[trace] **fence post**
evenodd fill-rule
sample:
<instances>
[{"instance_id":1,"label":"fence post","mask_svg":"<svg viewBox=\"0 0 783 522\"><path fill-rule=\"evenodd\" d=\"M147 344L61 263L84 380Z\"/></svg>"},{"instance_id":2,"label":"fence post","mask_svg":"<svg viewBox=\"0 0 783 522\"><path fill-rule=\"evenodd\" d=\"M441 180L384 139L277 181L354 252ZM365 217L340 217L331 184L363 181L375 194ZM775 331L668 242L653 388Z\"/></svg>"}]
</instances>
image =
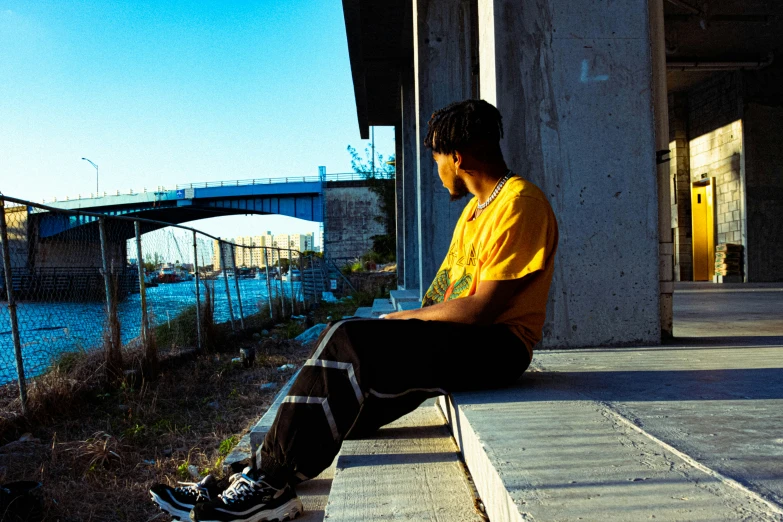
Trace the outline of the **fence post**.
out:
<instances>
[{"instance_id":1,"label":"fence post","mask_svg":"<svg viewBox=\"0 0 783 522\"><path fill-rule=\"evenodd\" d=\"M235 257L235 247L231 249L231 258L234 272L235 286L238 301L240 326L241 330L245 330L243 315L243 309L240 291L239 281Z\"/></svg>"},{"instance_id":2,"label":"fence post","mask_svg":"<svg viewBox=\"0 0 783 522\"><path fill-rule=\"evenodd\" d=\"M271 287L269 273L269 267L267 247L263 247L264 249L264 261L266 274L266 278L268 298L268 303L270 316L270 320L274 321L274 314L272 304Z\"/></svg>"},{"instance_id":3,"label":"fence post","mask_svg":"<svg viewBox=\"0 0 783 522\"><path fill-rule=\"evenodd\" d=\"M233 332L237 332L236 331L234 320L233 310L230 293L230 289L228 281L227 270L225 255L225 250L223 247L224 243L221 241L219 241L220 257L221 262L226 294L230 320ZM234 277L236 278L236 273L234 273Z\"/></svg>"},{"instance_id":4,"label":"fence post","mask_svg":"<svg viewBox=\"0 0 783 522\"><path fill-rule=\"evenodd\" d=\"M281 319L285 319L285 302L283 289L282 274L281 252L280 248L276 249L278 258L278 272L280 292L281 308Z\"/></svg>"},{"instance_id":5,"label":"fence post","mask_svg":"<svg viewBox=\"0 0 783 522\"><path fill-rule=\"evenodd\" d=\"M315 256L311 254L310 259L310 268L312 284L312 294L313 304L318 302L316 290L316 283L315 260Z\"/></svg>"},{"instance_id":6,"label":"fence post","mask_svg":"<svg viewBox=\"0 0 783 522\"><path fill-rule=\"evenodd\" d=\"M134 221L135 236L137 245L137 263L139 278L140 301L141 311L141 330L142 340L146 348L147 347L148 337L148 320L146 302L145 272L142 254L141 234L139 221Z\"/></svg>"},{"instance_id":7,"label":"fence post","mask_svg":"<svg viewBox=\"0 0 783 522\"><path fill-rule=\"evenodd\" d=\"M302 300L302 304L304 308L304 311L307 311L308 306L307 299L306 290L305 292L306 272L305 270L306 266L305 258L302 254L300 257L301 274L302 274L301 280Z\"/></svg>"},{"instance_id":8,"label":"fence post","mask_svg":"<svg viewBox=\"0 0 783 522\"><path fill-rule=\"evenodd\" d=\"M10 256L10 247L8 241L7 228L5 210L5 201L0 198L0 246L2 250L5 284L8 303L8 307L11 324L17 372L22 414L27 415L27 396L26 383L21 348L21 342L17 314L17 310L13 292Z\"/></svg>"},{"instance_id":9,"label":"fence post","mask_svg":"<svg viewBox=\"0 0 783 522\"><path fill-rule=\"evenodd\" d=\"M202 340L200 302L200 283L197 246L197 234L195 230L193 232L193 243L194 265L196 289L196 302L197 305L196 312L197 348L198 352L202 350Z\"/></svg>"},{"instance_id":10,"label":"fence post","mask_svg":"<svg viewBox=\"0 0 783 522\"><path fill-rule=\"evenodd\" d=\"M293 268L293 262L292 251L289 247L288 251L289 263L289 268L288 272L289 276L289 283L291 294L291 316L295 315L295 296L294 291L293 276L292 272ZM301 271L300 273L300 282L301 280Z\"/></svg>"},{"instance_id":11,"label":"fence post","mask_svg":"<svg viewBox=\"0 0 783 522\"><path fill-rule=\"evenodd\" d=\"M111 276L109 270L108 254L107 250L108 246L108 241L106 236L105 217L100 217L98 222L99 228L99 234L101 249L103 275L105 291L109 337L109 353L107 357L108 368L110 372L117 372L122 368L120 346L115 345L120 342L119 332L116 329L116 313L115 300L112 295L112 291Z\"/></svg>"}]
</instances>

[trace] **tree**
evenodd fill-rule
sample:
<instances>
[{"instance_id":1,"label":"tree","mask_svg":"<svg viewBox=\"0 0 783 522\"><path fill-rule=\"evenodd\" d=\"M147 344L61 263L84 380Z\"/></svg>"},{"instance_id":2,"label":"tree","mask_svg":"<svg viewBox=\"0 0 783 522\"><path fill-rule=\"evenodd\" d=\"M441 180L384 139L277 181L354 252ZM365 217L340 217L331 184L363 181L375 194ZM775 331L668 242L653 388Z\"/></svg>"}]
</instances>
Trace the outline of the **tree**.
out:
<instances>
[{"instance_id":1,"label":"tree","mask_svg":"<svg viewBox=\"0 0 783 522\"><path fill-rule=\"evenodd\" d=\"M363 159L353 146L348 145L347 149L351 157L352 169L370 182L369 189L379 197L380 215L373 218L378 222L384 225L385 234L372 236L373 246L369 256L371 261L382 263L396 261L396 237L395 233L396 225L396 197L394 180L396 176L395 156L391 155L386 162L382 154L375 152L375 159L369 148L365 148Z\"/></svg>"},{"instance_id":2,"label":"tree","mask_svg":"<svg viewBox=\"0 0 783 522\"><path fill-rule=\"evenodd\" d=\"M162 256L157 252L155 252L154 255L147 253L144 257L144 261L143 265L145 270L150 271L154 271L162 264L163 260Z\"/></svg>"}]
</instances>

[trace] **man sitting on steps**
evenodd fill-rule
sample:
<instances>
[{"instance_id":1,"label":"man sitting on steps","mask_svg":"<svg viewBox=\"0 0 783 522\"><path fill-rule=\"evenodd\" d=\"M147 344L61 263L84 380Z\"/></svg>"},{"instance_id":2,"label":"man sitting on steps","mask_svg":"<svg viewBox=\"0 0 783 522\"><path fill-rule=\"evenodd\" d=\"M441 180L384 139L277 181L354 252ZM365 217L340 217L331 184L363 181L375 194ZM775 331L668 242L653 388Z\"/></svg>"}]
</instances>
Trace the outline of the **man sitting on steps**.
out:
<instances>
[{"instance_id":1,"label":"man sitting on steps","mask_svg":"<svg viewBox=\"0 0 783 522\"><path fill-rule=\"evenodd\" d=\"M232 476L228 488L218 496L209 477L201 483L176 489L161 485L151 488L153 500L170 513L186 514L194 521L268 521L295 517L303 510L293 486L316 476L333 462L344 439L361 437L417 408L426 399L455 391L503 386L515 382L530 364L533 346L541 339L558 238L557 222L543 191L507 167L498 142L503 134L500 111L485 101L469 100L450 105L433 113L424 145L431 148L441 181L454 200L473 194L456 225L448 252L419 309L390 313L382 320L349 319L330 324L316 342L316 346L284 400L263 443L259 468Z\"/></svg>"}]
</instances>

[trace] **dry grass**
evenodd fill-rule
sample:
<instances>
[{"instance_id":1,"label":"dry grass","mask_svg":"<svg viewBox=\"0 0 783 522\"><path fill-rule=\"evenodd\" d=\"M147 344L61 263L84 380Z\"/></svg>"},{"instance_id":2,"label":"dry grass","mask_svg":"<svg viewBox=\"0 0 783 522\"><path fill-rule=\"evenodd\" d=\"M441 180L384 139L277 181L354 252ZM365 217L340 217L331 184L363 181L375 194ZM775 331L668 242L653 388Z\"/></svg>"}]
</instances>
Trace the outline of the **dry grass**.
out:
<instances>
[{"instance_id":1,"label":"dry grass","mask_svg":"<svg viewBox=\"0 0 783 522\"><path fill-rule=\"evenodd\" d=\"M162 357L158 379L132 388L127 382L118 388L105 388L102 383L102 370L96 360L103 354L85 355L67 360L48 374L34 381L30 387L30 404L34 406L32 415L23 420L7 414L0 421L0 483L15 480L37 480L44 484L46 520L66 522L87 521L163 521L168 519L149 500L147 489L157 481L174 485L179 480L191 480L187 473L187 465L195 465L201 473L222 474L221 463L227 452L267 409L275 392L260 390L260 385L269 382L284 382L293 371L278 372L276 367L289 362L300 365L308 353L294 341L267 339L257 345L256 366L247 369L231 361L245 342L233 346L230 351L199 356ZM0 412L14 411L14 387L4 387L0 401ZM29 440L17 441L22 431L31 432Z\"/></svg>"}]
</instances>

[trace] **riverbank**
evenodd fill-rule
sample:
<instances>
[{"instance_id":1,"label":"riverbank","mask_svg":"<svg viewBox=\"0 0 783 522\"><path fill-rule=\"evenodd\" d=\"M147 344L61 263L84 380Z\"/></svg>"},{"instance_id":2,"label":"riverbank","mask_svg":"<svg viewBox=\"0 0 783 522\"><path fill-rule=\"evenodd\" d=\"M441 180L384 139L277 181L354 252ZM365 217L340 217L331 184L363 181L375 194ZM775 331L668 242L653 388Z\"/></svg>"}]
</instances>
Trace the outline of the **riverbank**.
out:
<instances>
[{"instance_id":1,"label":"riverbank","mask_svg":"<svg viewBox=\"0 0 783 522\"><path fill-rule=\"evenodd\" d=\"M297 330L283 324L261 337L240 340L228 351L195 356L191 350L175 351L161 361L161 371L157 380L134 387L125 384L114 390L86 390L62 403L58 409L50 407L26 424L6 423L0 455L0 484L17 480L34 480L42 483L45 519L66 522L109 520L117 521L166 520L149 500L148 488L157 481L174 485L178 480L193 481L193 473L221 475L221 462L246 430L266 411L276 391L305 360L309 349L286 337ZM255 366L247 368L235 361L239 346L253 346L257 352Z\"/></svg>"},{"instance_id":2,"label":"riverbank","mask_svg":"<svg viewBox=\"0 0 783 522\"><path fill-rule=\"evenodd\" d=\"M336 303L321 303L302 319L273 324L264 311L246 318L246 330L233 335L229 323L216 324L211 352L195 354L192 333L184 330L194 322L187 317L187 309L178 317L155 328L161 355L159 377L151 382L136 382L128 377L119 387L107 388L101 380L101 351L60 356L57 364L30 382L31 413L23 419L19 414L16 385L0 386L0 484L22 479L40 482L46 520L65 522L90 521L136 521L169 520L149 499L148 488L157 481L175 486L177 481L193 481L208 473L222 477L222 461L242 436L267 410L278 389L304 361L311 350L293 339L309 325L339 319L387 294L393 279L386 275L364 275L354 296ZM255 366L246 368L237 359L241 347L253 347L256 352ZM133 366L134 350L124 350L126 365Z\"/></svg>"}]
</instances>

